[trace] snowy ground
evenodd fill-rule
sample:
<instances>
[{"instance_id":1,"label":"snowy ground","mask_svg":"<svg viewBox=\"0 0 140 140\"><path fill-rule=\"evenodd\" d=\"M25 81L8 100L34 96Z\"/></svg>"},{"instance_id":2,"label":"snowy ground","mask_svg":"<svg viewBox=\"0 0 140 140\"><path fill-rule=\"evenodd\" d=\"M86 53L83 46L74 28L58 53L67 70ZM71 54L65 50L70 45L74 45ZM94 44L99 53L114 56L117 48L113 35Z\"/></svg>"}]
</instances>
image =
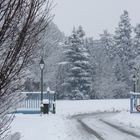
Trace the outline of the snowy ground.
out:
<instances>
[{"instance_id":1,"label":"snowy ground","mask_svg":"<svg viewBox=\"0 0 140 140\"><path fill-rule=\"evenodd\" d=\"M84 114L98 112L103 112L122 111L119 113L113 114L112 116L106 117L106 120L116 124L118 124L140 129L140 114L136 113L130 114L129 111L129 100L125 99L127 100L99 100L77 101L57 101L56 106L56 114L49 114L41 116L39 115L41 114L17 114L15 120L13 121L11 129L12 129L12 133L17 131L21 133L21 140L41 140L45 139L52 140L92 140L97 139L92 135L84 132L84 129L82 128L80 123L75 119L71 119L71 116L78 114ZM83 120L86 124L95 128L93 122L94 122L94 118L84 118L84 120ZM98 124L96 127L100 127L101 123L95 123ZM112 129L112 134L115 133Z\"/></svg>"}]
</instances>

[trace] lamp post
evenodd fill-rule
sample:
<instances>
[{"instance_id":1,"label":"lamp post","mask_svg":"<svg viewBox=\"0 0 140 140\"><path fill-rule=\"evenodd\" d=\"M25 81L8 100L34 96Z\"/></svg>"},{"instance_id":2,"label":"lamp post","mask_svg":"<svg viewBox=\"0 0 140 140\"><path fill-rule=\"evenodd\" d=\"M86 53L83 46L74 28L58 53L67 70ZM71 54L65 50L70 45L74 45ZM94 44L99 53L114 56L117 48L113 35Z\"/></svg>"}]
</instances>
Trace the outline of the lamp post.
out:
<instances>
[{"instance_id":1,"label":"lamp post","mask_svg":"<svg viewBox=\"0 0 140 140\"><path fill-rule=\"evenodd\" d=\"M138 69L134 68L135 72L134 70L134 74L132 78L133 82L134 82L133 86L133 90L135 93L137 89L136 88L137 83L136 70Z\"/></svg>"},{"instance_id":2,"label":"lamp post","mask_svg":"<svg viewBox=\"0 0 140 140\"><path fill-rule=\"evenodd\" d=\"M134 81L133 88L133 92L136 92L136 75L134 73L133 78L133 83Z\"/></svg>"},{"instance_id":3,"label":"lamp post","mask_svg":"<svg viewBox=\"0 0 140 140\"><path fill-rule=\"evenodd\" d=\"M41 112L42 112L43 98L43 72L45 65L43 58L41 58L39 65L40 65L41 73Z\"/></svg>"}]
</instances>

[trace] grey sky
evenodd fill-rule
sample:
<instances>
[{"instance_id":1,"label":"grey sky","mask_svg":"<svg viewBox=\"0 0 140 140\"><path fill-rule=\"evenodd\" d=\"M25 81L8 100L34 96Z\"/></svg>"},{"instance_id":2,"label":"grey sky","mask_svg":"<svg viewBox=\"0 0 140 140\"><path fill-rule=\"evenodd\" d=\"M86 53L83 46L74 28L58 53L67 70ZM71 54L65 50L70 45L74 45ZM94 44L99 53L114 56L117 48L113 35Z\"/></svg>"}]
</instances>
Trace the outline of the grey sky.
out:
<instances>
[{"instance_id":1,"label":"grey sky","mask_svg":"<svg viewBox=\"0 0 140 140\"><path fill-rule=\"evenodd\" d=\"M55 16L54 21L58 26L61 31L63 31L66 35L70 34L74 26L82 25L87 35L87 36L91 36L94 38L98 38L100 33L102 33L104 29L106 29L110 32L113 33L115 28L118 24L120 16L123 12L123 10L127 10L129 13L131 20L132 25L134 25L134 26L138 23L140 23L140 0L56 0L57 5L54 10Z\"/></svg>"}]
</instances>

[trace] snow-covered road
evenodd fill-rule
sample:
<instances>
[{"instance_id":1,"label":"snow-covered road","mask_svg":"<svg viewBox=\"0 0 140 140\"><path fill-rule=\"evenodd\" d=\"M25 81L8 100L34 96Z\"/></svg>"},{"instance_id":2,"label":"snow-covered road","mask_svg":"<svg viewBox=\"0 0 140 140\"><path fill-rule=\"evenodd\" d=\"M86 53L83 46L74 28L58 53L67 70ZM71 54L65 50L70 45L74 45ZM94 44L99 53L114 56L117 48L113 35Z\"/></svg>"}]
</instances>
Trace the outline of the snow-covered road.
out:
<instances>
[{"instance_id":1,"label":"snow-covered road","mask_svg":"<svg viewBox=\"0 0 140 140\"><path fill-rule=\"evenodd\" d=\"M116 124L110 123L108 119L111 116L116 115L116 113L95 113L91 114L86 114L73 116L72 118L76 119L81 125L86 132L87 133L94 135L96 138L93 139L98 140L130 140L139 140L140 138L139 130L135 128L131 128L127 126L120 126ZM107 117L107 121L106 119Z\"/></svg>"}]
</instances>

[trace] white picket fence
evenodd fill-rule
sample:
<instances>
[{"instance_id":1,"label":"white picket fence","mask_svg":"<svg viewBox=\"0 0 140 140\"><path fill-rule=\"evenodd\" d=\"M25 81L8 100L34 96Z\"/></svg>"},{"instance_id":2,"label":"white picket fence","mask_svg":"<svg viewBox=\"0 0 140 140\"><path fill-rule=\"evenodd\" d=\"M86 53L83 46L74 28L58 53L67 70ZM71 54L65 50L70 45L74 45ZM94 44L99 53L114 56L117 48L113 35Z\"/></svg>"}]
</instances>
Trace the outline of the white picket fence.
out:
<instances>
[{"instance_id":1,"label":"white picket fence","mask_svg":"<svg viewBox=\"0 0 140 140\"><path fill-rule=\"evenodd\" d=\"M25 98L19 103L18 108L37 108L35 109L39 108L38 109L40 108L41 100L41 92L22 92L22 94L23 94ZM43 92L43 99L48 99L49 97L48 93L47 92Z\"/></svg>"}]
</instances>

